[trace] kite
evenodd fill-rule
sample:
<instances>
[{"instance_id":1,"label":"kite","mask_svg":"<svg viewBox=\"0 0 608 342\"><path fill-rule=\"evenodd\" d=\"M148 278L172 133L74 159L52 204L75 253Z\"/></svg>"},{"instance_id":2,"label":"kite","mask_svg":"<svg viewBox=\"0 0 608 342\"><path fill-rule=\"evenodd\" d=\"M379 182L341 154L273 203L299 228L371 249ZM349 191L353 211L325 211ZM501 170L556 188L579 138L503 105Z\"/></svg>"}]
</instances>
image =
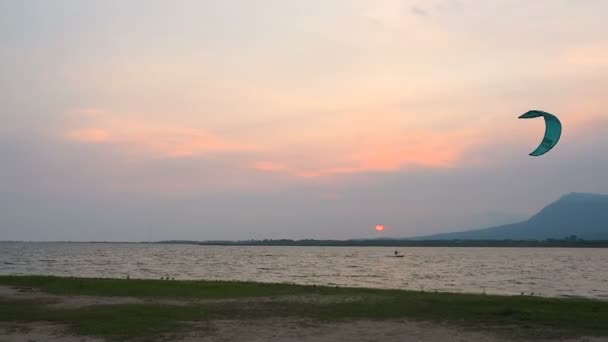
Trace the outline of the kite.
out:
<instances>
[{"instance_id":1,"label":"kite","mask_svg":"<svg viewBox=\"0 0 608 342\"><path fill-rule=\"evenodd\" d=\"M548 152L556 145L559 140L561 135L562 127L560 122L558 118L552 114L543 111L537 110L531 110L518 117L521 119L527 119L532 118L543 117L545 121L545 133L543 138L540 144L534 151L529 154L531 156L540 156Z\"/></svg>"}]
</instances>

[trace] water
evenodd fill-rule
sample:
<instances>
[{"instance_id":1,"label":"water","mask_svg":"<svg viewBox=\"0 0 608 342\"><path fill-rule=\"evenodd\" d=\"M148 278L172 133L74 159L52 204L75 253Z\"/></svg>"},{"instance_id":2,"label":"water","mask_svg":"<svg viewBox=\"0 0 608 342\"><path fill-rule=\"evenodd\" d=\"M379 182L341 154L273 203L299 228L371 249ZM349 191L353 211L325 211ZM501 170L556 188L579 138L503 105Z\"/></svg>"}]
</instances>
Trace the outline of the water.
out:
<instances>
[{"instance_id":1,"label":"water","mask_svg":"<svg viewBox=\"0 0 608 342\"><path fill-rule=\"evenodd\" d=\"M397 248L406 256L402 258L389 257L396 248L374 247L237 247L182 245L58 243L0 243L0 275L38 274L87 277L148 278L157 279L168 276L178 279L236 280L400 289L498 294L530 294L555 297L575 296L608 299L608 249L542 248Z\"/></svg>"}]
</instances>

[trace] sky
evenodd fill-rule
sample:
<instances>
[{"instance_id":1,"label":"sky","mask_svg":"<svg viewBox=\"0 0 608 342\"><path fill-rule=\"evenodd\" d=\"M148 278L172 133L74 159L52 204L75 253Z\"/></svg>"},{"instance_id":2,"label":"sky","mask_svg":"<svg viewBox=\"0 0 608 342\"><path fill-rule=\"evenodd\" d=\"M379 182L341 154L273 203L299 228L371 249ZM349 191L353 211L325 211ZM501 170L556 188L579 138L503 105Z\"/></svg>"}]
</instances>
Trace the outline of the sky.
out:
<instances>
[{"instance_id":1,"label":"sky","mask_svg":"<svg viewBox=\"0 0 608 342\"><path fill-rule=\"evenodd\" d=\"M477 228L523 220L568 192L608 193L608 102L605 97L608 89L608 1L598 0L304 0L185 0L173 1L147 0L0 0L0 240L138 241L291 238L337 239L414 236ZM555 113L563 123L562 139L554 149L540 158L527 155L539 144L545 127L542 119L521 120L516 117L533 108ZM387 227L382 233L373 229L377 223Z\"/></svg>"}]
</instances>

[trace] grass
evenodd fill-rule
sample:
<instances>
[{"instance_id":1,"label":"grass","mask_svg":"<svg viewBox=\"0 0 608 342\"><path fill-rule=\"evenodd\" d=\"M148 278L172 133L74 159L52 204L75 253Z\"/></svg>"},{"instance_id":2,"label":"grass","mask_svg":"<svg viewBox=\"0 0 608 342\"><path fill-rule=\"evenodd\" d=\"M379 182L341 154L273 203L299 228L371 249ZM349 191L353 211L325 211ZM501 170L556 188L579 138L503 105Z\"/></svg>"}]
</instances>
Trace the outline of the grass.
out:
<instances>
[{"instance_id":1,"label":"grass","mask_svg":"<svg viewBox=\"0 0 608 342\"><path fill-rule=\"evenodd\" d=\"M206 281L176 281L154 280L140 280L84 278L43 276L0 276L0 284L27 287L35 287L45 292L62 295L83 295L116 296L148 297L159 298L196 298L215 299L261 297L298 294L315 292L320 294L337 293L334 288L326 287L303 286L284 284L274 284L247 282Z\"/></svg>"},{"instance_id":2,"label":"grass","mask_svg":"<svg viewBox=\"0 0 608 342\"><path fill-rule=\"evenodd\" d=\"M58 311L60 322L71 322L73 331L80 334L102 336L111 340L140 339L144 340L155 337L161 334L180 331L189 327L184 321L204 320L207 316L204 308L195 306L181 307L151 304L139 305L102 305L85 307L77 310Z\"/></svg>"},{"instance_id":3,"label":"grass","mask_svg":"<svg viewBox=\"0 0 608 342\"><path fill-rule=\"evenodd\" d=\"M81 295L141 297L152 300L151 304L131 304L99 305L70 309L58 309L30 301L0 300L0 322L24 322L47 321L67 324L76 334L98 336L113 340L147 340L163 334L175 334L191 326L183 322L199 322L203 325L212 319L258 319L280 317L306 318L321 321L338 321L358 319L411 319L446 323L466 328L519 334L527 337L608 336L608 302L583 299L563 299L520 296L501 296L351 288L321 287L243 282L188 281L132 280L67 278L39 276L1 276L0 284L21 287L33 287L49 293L61 295ZM166 305L152 303L155 298L182 300L187 305ZM258 297L286 298L288 300L260 301ZM330 301L301 299L307 297L334 299ZM195 301L213 299L218 301ZM347 302L346 298L357 298Z\"/></svg>"},{"instance_id":4,"label":"grass","mask_svg":"<svg viewBox=\"0 0 608 342\"><path fill-rule=\"evenodd\" d=\"M153 304L96 305L73 309L52 309L38 305L36 301L14 301L0 300L0 321L20 323L31 322L49 322L67 324L72 332L76 334L102 337L112 341L147 341L157 337L162 334L177 333L189 327L184 321L206 320L207 312L202 306L177 306Z\"/></svg>"}]
</instances>

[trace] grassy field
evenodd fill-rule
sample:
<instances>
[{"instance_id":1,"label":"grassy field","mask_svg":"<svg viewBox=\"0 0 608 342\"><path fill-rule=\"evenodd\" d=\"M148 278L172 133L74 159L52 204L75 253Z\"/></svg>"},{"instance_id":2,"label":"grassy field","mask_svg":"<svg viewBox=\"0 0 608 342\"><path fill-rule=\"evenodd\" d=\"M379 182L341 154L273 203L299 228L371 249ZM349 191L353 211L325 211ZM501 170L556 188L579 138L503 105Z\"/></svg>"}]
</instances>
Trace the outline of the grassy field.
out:
<instances>
[{"instance_id":1,"label":"grassy field","mask_svg":"<svg viewBox=\"0 0 608 342\"><path fill-rule=\"evenodd\" d=\"M110 340L146 340L161 334L176 334L193 322L203 323L216 319L235 319L252 320L277 317L305 318L320 321L407 319L446 323L469 329L484 330L500 333L515 333L527 337L608 336L608 302L582 299L557 299L526 296L503 296L437 293L411 291L344 288L239 282L141 280L65 278L42 276L1 276L0 284L25 289L38 289L45 293L63 296L135 297L143 299L142 303L91 305L74 308L57 307L49 305L63 297L49 297L45 305L34 299L0 298L0 322L54 322L67 324L73 333L103 337Z\"/></svg>"}]
</instances>

